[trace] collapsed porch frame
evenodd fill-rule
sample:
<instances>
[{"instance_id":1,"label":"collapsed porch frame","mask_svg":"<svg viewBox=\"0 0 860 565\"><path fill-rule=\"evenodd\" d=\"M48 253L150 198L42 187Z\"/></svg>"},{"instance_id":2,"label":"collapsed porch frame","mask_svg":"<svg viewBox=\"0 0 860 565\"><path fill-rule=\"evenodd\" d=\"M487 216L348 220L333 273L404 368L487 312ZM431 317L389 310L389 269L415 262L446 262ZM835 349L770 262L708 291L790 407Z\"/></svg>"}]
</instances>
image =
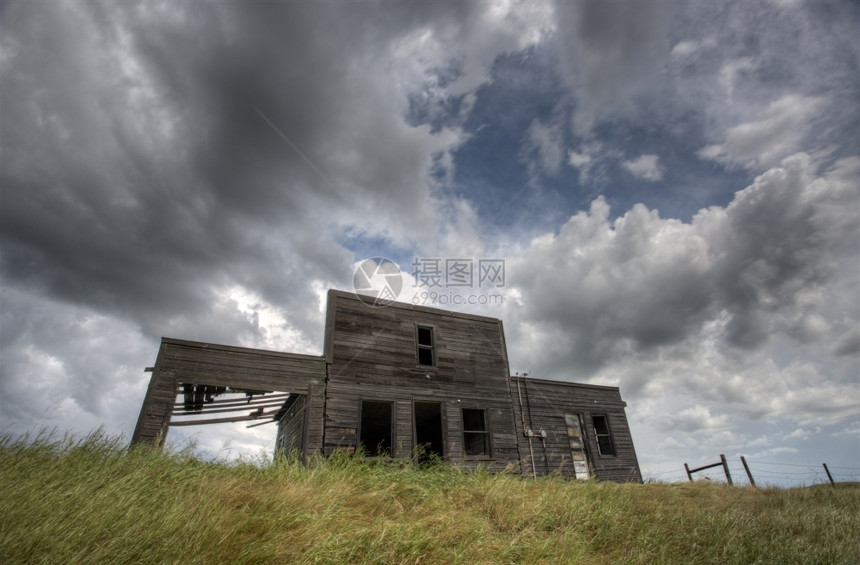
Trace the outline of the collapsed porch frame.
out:
<instances>
[{"instance_id":1,"label":"collapsed porch frame","mask_svg":"<svg viewBox=\"0 0 860 565\"><path fill-rule=\"evenodd\" d=\"M325 398L325 361L323 357L287 353L166 338L162 338L157 358L132 439L132 444L143 443L159 446L164 445L170 426L199 425L243 421L266 423L277 420L281 407L290 396L305 395L307 400L305 405L310 417L304 431L304 456L321 448L323 435L322 420ZM228 412L250 412L246 415L184 421L180 418L172 421L181 403L176 400L188 385L223 388L252 394L244 406L240 400L226 399L203 404L204 408L198 413L213 413L216 409ZM278 410L265 410L277 406Z\"/></svg>"}]
</instances>

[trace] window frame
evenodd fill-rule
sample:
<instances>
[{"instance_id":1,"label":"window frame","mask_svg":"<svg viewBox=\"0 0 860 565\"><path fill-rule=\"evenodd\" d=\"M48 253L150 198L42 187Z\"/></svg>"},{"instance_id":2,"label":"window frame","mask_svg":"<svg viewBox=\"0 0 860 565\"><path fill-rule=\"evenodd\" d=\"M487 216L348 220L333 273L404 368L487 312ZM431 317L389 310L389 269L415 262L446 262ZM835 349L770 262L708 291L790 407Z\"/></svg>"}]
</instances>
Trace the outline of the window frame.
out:
<instances>
[{"instance_id":1,"label":"window frame","mask_svg":"<svg viewBox=\"0 0 860 565\"><path fill-rule=\"evenodd\" d=\"M461 417L463 448L463 455L465 459L476 460L493 460L493 455L492 435L489 418L488 410L484 408L465 406L461 408ZM476 454L471 454L467 453L467 435L481 435L485 438L484 443L486 449L484 453ZM466 411L472 411L480 413L484 430L466 430Z\"/></svg>"},{"instance_id":2,"label":"window frame","mask_svg":"<svg viewBox=\"0 0 860 565\"><path fill-rule=\"evenodd\" d=\"M436 346L436 340L435 329L432 325L416 324L415 328L416 360L416 365L419 367L436 367L437 363ZM429 331L430 340L430 344L421 344L421 331L425 330ZM430 364L422 363L421 354L421 350L430 352Z\"/></svg>"},{"instance_id":3,"label":"window frame","mask_svg":"<svg viewBox=\"0 0 860 565\"><path fill-rule=\"evenodd\" d=\"M591 414L592 428L597 449L597 453L599 457L616 457L617 453L608 414ZM597 419L602 419L605 426L606 433L598 433ZM607 445L610 452L606 453L603 452L602 445ZM601 438L605 438L605 444L601 444Z\"/></svg>"}]
</instances>

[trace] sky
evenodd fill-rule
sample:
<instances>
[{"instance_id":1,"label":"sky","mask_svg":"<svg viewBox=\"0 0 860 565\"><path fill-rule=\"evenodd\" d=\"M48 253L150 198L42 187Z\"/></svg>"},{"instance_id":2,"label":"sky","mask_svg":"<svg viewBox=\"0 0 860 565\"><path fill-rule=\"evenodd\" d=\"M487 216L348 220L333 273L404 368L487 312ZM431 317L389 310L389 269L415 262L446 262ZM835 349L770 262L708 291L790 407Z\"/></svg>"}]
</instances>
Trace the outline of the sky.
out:
<instances>
[{"instance_id":1,"label":"sky","mask_svg":"<svg viewBox=\"0 0 860 565\"><path fill-rule=\"evenodd\" d=\"M686 478L682 469L745 456L764 482L818 481L823 462L841 479L860 478L860 41L860 5L851 1L674 2L24 2L0 3L0 434L45 429L84 434L96 428L131 437L161 336L321 355L326 289L352 290L355 270L365 258L386 257L404 273L401 300L503 319L512 374L619 386L645 478L670 481ZM203 455L228 458L272 451L275 426L174 428L171 441L194 441ZM476 269L469 286L424 278L430 265L452 266L457 260ZM479 281L479 266L502 264L505 276Z\"/></svg>"}]
</instances>

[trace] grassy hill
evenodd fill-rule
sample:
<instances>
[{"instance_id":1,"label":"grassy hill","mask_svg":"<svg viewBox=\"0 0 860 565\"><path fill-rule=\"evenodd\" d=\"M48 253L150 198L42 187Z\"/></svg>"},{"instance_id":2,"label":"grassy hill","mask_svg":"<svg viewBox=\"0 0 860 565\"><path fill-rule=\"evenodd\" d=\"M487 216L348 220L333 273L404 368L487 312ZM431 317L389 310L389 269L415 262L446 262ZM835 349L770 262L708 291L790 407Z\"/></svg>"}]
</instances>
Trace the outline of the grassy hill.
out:
<instances>
[{"instance_id":1,"label":"grassy hill","mask_svg":"<svg viewBox=\"0 0 860 565\"><path fill-rule=\"evenodd\" d=\"M757 489L705 483L626 485L572 482L554 478L531 480L508 474L465 473L439 465L419 471L407 465L368 464L347 456L315 461L308 468L288 459L260 465L207 463L194 459L188 451L176 453L125 449L120 440L96 433L86 438L28 438L0 437L0 563L469 563L860 563L860 488Z\"/></svg>"}]
</instances>

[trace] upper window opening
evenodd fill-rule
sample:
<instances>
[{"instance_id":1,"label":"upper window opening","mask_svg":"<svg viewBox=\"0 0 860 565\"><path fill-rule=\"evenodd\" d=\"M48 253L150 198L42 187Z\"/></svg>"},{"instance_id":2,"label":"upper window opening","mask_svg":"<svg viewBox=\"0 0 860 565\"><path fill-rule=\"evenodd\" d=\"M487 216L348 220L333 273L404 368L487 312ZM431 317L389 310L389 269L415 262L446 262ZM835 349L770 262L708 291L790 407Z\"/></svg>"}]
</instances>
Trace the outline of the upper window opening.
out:
<instances>
[{"instance_id":1,"label":"upper window opening","mask_svg":"<svg viewBox=\"0 0 860 565\"><path fill-rule=\"evenodd\" d=\"M606 416L593 416L594 429L600 455L615 455L611 434L609 427L608 421Z\"/></svg>"},{"instance_id":2,"label":"upper window opening","mask_svg":"<svg viewBox=\"0 0 860 565\"><path fill-rule=\"evenodd\" d=\"M418 363L421 365L434 366L435 362L434 343L433 328L422 326L417 326L417 351Z\"/></svg>"}]
</instances>

